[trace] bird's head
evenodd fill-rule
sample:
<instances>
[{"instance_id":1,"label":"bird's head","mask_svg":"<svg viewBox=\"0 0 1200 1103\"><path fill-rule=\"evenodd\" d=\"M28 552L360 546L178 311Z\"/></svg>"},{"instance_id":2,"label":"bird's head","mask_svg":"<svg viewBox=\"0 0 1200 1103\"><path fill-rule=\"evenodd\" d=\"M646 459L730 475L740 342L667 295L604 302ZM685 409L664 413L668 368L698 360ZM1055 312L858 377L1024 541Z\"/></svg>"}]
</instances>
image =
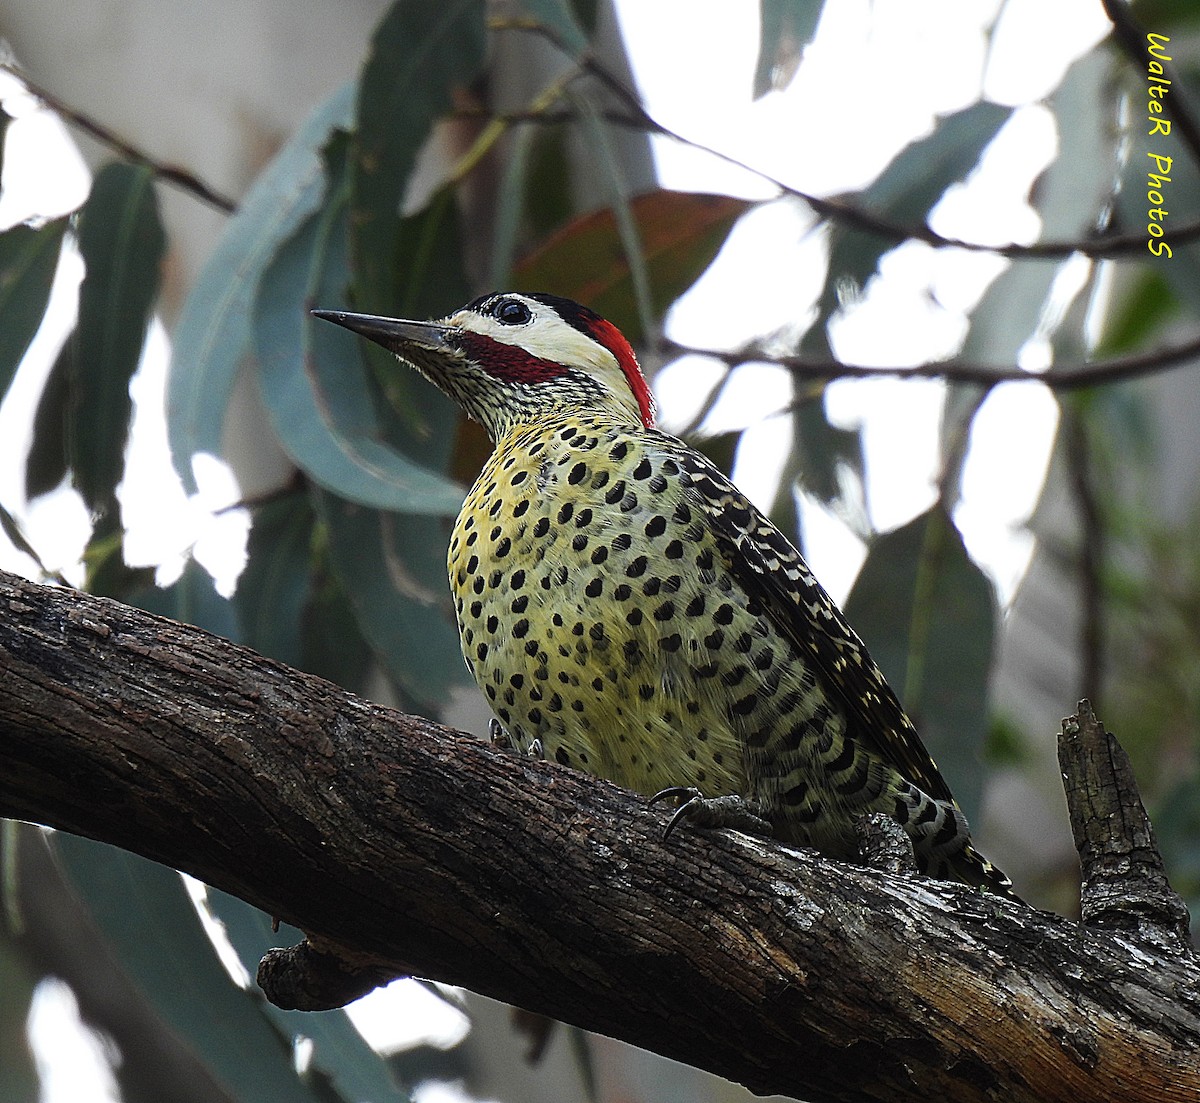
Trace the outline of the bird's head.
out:
<instances>
[{"instance_id":1,"label":"bird's head","mask_svg":"<svg viewBox=\"0 0 1200 1103\"><path fill-rule=\"evenodd\" d=\"M483 425L494 441L521 424L574 411L606 413L648 428L654 426L655 403L629 342L613 324L571 300L551 295L506 292L484 295L440 321L420 322L338 311L314 310L313 314L369 338L412 365Z\"/></svg>"}]
</instances>

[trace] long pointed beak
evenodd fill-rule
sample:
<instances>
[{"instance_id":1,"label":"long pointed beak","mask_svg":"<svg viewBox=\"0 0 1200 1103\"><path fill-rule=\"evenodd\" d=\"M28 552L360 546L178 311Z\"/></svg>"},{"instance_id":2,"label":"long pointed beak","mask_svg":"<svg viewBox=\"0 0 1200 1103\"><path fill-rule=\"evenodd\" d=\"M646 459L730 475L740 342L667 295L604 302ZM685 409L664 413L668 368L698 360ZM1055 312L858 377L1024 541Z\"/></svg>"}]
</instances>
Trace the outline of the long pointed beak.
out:
<instances>
[{"instance_id":1,"label":"long pointed beak","mask_svg":"<svg viewBox=\"0 0 1200 1103\"><path fill-rule=\"evenodd\" d=\"M395 354L403 356L414 347L438 351L445 349L451 328L437 323L401 320L366 314L332 310L314 309L309 312L315 317L335 323L377 343Z\"/></svg>"}]
</instances>

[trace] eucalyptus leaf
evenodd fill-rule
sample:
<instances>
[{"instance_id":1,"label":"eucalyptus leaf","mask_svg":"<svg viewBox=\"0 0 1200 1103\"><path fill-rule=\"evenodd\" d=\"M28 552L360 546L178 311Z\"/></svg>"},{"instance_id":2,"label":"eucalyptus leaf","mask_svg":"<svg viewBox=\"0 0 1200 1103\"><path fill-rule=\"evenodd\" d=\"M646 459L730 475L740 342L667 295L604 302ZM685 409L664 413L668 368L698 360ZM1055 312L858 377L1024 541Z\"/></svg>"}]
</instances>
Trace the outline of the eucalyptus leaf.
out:
<instances>
[{"instance_id":1,"label":"eucalyptus leaf","mask_svg":"<svg viewBox=\"0 0 1200 1103\"><path fill-rule=\"evenodd\" d=\"M523 0L522 6L537 22L551 31L560 45L573 57L578 58L587 50L589 43L587 34L572 9L573 5L564 0Z\"/></svg>"},{"instance_id":2,"label":"eucalyptus leaf","mask_svg":"<svg viewBox=\"0 0 1200 1103\"><path fill-rule=\"evenodd\" d=\"M189 493L197 490L190 459L197 453L219 455L226 411L238 369L251 351L251 317L259 279L280 246L319 205L326 184L319 152L332 130L350 126L356 86L348 82L319 106L273 159L245 197L189 293L173 335L173 354L168 383L168 431L175 466Z\"/></svg>"},{"instance_id":3,"label":"eucalyptus leaf","mask_svg":"<svg viewBox=\"0 0 1200 1103\"><path fill-rule=\"evenodd\" d=\"M71 393L72 349L77 339L71 333L59 351L43 386L34 415L32 439L25 466L25 496L30 499L54 489L62 483L69 470L67 435Z\"/></svg>"},{"instance_id":4,"label":"eucalyptus leaf","mask_svg":"<svg viewBox=\"0 0 1200 1103\"><path fill-rule=\"evenodd\" d=\"M514 281L528 290L548 290L586 303L615 324L633 342L644 337L631 270L614 210L605 207L576 218L518 263ZM748 201L722 196L658 190L635 197L628 204L645 259L654 308L660 314L704 273L716 256L736 221L752 206Z\"/></svg>"},{"instance_id":5,"label":"eucalyptus leaf","mask_svg":"<svg viewBox=\"0 0 1200 1103\"><path fill-rule=\"evenodd\" d=\"M286 453L311 479L349 501L385 509L424 513L456 514L464 495L460 487L380 442L377 422L357 345L358 339L308 315L307 306L320 298L320 286L329 281L329 265L344 260L346 209L333 204L305 223L280 250L264 274L256 307L254 323L259 383L270 422Z\"/></svg>"},{"instance_id":6,"label":"eucalyptus leaf","mask_svg":"<svg viewBox=\"0 0 1200 1103\"><path fill-rule=\"evenodd\" d=\"M302 667L302 624L312 581L314 527L315 519L306 494L293 493L254 509L245 565L232 601L241 629L240 638L256 651L292 666Z\"/></svg>"},{"instance_id":7,"label":"eucalyptus leaf","mask_svg":"<svg viewBox=\"0 0 1200 1103\"><path fill-rule=\"evenodd\" d=\"M53 837L53 846L66 874L132 980L140 986L160 1016L188 1044L235 1099L247 1103L317 1103L320 1099L294 1070L290 1040L281 1035L264 1014L264 998L239 988L226 972L202 926L179 875L168 868L119 849L60 832Z\"/></svg>"},{"instance_id":8,"label":"eucalyptus leaf","mask_svg":"<svg viewBox=\"0 0 1200 1103\"><path fill-rule=\"evenodd\" d=\"M377 1103L405 1103L410 1098L395 1082L387 1061L372 1050L342 1010L315 1013L282 1010L264 1001L261 1009L285 1037L303 1036L312 1042L311 1066L324 1074L341 1097L347 1100ZM271 918L240 899L220 890L208 888L207 903L212 914L219 920L248 974L254 976L259 961L269 948L296 944L304 940L304 932L285 925L273 932Z\"/></svg>"},{"instance_id":9,"label":"eucalyptus leaf","mask_svg":"<svg viewBox=\"0 0 1200 1103\"><path fill-rule=\"evenodd\" d=\"M914 723L969 819L976 817L982 784L982 754L988 734L988 681L997 620L992 586L967 554L957 529L943 511L936 507L898 529L875 539L844 608L848 620L854 624Z\"/></svg>"},{"instance_id":10,"label":"eucalyptus leaf","mask_svg":"<svg viewBox=\"0 0 1200 1103\"><path fill-rule=\"evenodd\" d=\"M138 365L159 286L161 265L165 250L165 236L159 216L151 168L112 162L100 170L79 216L78 243L86 268L80 294L77 325L69 347L71 402L68 424L68 443L74 480L89 508L101 513L115 510L115 491L122 474L132 406L128 383Z\"/></svg>"},{"instance_id":11,"label":"eucalyptus leaf","mask_svg":"<svg viewBox=\"0 0 1200 1103\"><path fill-rule=\"evenodd\" d=\"M756 99L789 83L799 65L803 51L813 38L824 6L823 0L761 0L761 23L759 52L754 75L753 94Z\"/></svg>"},{"instance_id":12,"label":"eucalyptus leaf","mask_svg":"<svg viewBox=\"0 0 1200 1103\"><path fill-rule=\"evenodd\" d=\"M359 628L383 669L408 699L427 713L440 713L454 689L474 687L462 658L446 580L445 555L449 530L435 518L369 510L317 491L313 494L318 513L327 528L331 563L352 602Z\"/></svg>"},{"instance_id":13,"label":"eucalyptus leaf","mask_svg":"<svg viewBox=\"0 0 1200 1103\"><path fill-rule=\"evenodd\" d=\"M375 32L358 87L352 166L352 251L355 273L355 301L359 310L386 314L396 308L395 245L401 210L412 169L435 121L452 108L454 90L471 85L483 68L486 41L485 6L482 0L408 0L392 5Z\"/></svg>"},{"instance_id":14,"label":"eucalyptus leaf","mask_svg":"<svg viewBox=\"0 0 1200 1103\"><path fill-rule=\"evenodd\" d=\"M148 612L193 625L236 642L242 642L240 628L232 604L217 591L210 575L194 560L189 560L179 578L171 585L165 588L147 587L130 595L126 600Z\"/></svg>"},{"instance_id":15,"label":"eucalyptus leaf","mask_svg":"<svg viewBox=\"0 0 1200 1103\"><path fill-rule=\"evenodd\" d=\"M5 322L0 328L0 399L8 389L19 365L44 316L59 258L67 219L59 218L39 226L16 225L0 233L0 316Z\"/></svg>"}]
</instances>

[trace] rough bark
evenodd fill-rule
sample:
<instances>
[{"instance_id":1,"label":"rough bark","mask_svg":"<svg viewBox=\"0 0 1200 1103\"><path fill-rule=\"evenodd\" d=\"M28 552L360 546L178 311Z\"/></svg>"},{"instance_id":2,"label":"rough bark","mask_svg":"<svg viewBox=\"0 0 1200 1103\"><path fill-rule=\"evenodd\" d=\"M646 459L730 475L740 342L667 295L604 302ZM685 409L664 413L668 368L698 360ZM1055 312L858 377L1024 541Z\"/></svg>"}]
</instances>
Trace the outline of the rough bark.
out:
<instances>
[{"instance_id":1,"label":"rough bark","mask_svg":"<svg viewBox=\"0 0 1200 1103\"><path fill-rule=\"evenodd\" d=\"M384 977L406 972L458 984L711 1070L760 1091L820 1100L1194 1101L1200 1094L1200 965L1178 936L1177 909L1139 910L1137 923L1112 923L1120 898L1105 899L1106 925L1089 927L960 887L837 863L728 832L680 832L661 842L666 815L621 789L549 764L520 758L421 719L397 714L210 635L109 601L0 575L0 813L103 839L191 873L311 932L309 943L264 962L264 980L273 998L317 1006L349 998Z\"/></svg>"}]
</instances>

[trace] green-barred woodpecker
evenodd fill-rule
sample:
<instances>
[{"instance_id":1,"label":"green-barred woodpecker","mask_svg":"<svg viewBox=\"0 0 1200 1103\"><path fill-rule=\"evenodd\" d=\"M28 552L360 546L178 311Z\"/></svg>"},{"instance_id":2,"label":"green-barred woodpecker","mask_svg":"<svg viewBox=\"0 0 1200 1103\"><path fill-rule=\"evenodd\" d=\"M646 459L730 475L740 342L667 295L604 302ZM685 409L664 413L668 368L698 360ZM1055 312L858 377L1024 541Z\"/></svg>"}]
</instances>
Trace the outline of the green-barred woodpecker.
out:
<instances>
[{"instance_id":1,"label":"green-barred woodpecker","mask_svg":"<svg viewBox=\"0 0 1200 1103\"><path fill-rule=\"evenodd\" d=\"M448 570L465 660L511 744L649 795L667 791L679 802L678 816L706 826L756 826L782 840L848 859L857 855L857 821L867 812L885 812L908 832L920 871L1012 896L1010 880L973 848L963 812L876 664L792 544L705 456L655 427L655 401L628 342L614 325L574 301L547 294L495 293L477 299L439 322L409 321L336 311L314 312L383 346L423 374L484 427L495 446L457 517L449 547Z\"/></svg>"}]
</instances>

